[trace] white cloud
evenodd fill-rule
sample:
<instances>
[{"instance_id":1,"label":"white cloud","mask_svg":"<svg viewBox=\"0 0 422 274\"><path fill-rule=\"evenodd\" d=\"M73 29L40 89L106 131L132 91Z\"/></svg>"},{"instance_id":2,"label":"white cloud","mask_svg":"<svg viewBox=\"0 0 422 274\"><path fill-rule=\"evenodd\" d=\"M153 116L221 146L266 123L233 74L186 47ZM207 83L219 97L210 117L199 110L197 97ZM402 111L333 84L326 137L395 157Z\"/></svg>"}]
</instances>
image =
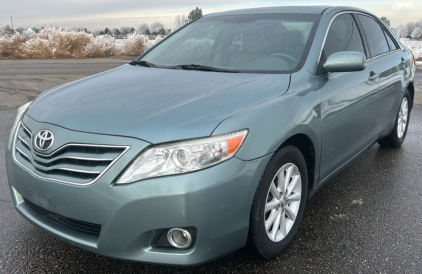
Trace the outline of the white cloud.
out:
<instances>
[{"instance_id":1,"label":"white cloud","mask_svg":"<svg viewBox=\"0 0 422 274\"><path fill-rule=\"evenodd\" d=\"M400 2L393 5L392 8L397 11L402 10L407 10L415 8L415 4L413 2L407 1L409 2Z\"/></svg>"}]
</instances>

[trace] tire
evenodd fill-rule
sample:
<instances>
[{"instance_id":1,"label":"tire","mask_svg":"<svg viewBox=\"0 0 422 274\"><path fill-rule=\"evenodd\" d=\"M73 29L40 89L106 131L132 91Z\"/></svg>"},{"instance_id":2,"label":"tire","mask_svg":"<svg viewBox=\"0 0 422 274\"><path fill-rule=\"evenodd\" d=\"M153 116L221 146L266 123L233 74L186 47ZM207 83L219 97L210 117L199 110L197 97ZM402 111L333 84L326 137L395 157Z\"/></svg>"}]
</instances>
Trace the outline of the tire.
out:
<instances>
[{"instance_id":1,"label":"tire","mask_svg":"<svg viewBox=\"0 0 422 274\"><path fill-rule=\"evenodd\" d=\"M291 146L286 146L279 150L272 158L268 164L262 176L254 198L251 212L248 242L248 246L254 255L267 259L272 258L280 254L291 243L298 231L305 207L307 198L308 182L308 178L306 161L298 148ZM284 180L288 182L287 191L283 191L284 184L278 184ZM290 173L289 180L285 180L287 173ZM280 196L276 197L273 193L279 193ZM277 218L280 222L278 226L276 222ZM268 223L268 230L265 228ZM282 224L285 224L283 231ZM273 229L276 225L278 229ZM279 181L278 178L284 179ZM272 189L269 188L273 185Z\"/></svg>"},{"instance_id":2,"label":"tire","mask_svg":"<svg viewBox=\"0 0 422 274\"><path fill-rule=\"evenodd\" d=\"M399 109L396 116L395 121L394 127L390 134L377 142L380 146L397 148L401 146L405 139L410 119L411 101L410 95L407 90L404 95L400 104Z\"/></svg>"}]
</instances>

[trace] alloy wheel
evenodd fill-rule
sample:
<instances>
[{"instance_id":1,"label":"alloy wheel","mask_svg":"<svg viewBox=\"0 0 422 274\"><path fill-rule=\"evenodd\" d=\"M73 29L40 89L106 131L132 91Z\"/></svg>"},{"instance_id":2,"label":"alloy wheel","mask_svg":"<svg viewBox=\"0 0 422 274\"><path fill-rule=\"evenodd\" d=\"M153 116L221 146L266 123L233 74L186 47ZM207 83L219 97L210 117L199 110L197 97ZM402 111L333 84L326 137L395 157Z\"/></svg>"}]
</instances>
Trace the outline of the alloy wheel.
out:
<instances>
[{"instance_id":1,"label":"alloy wheel","mask_svg":"<svg viewBox=\"0 0 422 274\"><path fill-rule=\"evenodd\" d=\"M397 132L398 138L402 138L405 132L407 124L408 118L408 101L406 97L404 97L401 104L399 111L397 123Z\"/></svg>"},{"instance_id":2,"label":"alloy wheel","mask_svg":"<svg viewBox=\"0 0 422 274\"><path fill-rule=\"evenodd\" d=\"M265 208L265 216L264 220L265 230L268 237L272 242L279 242L283 240L292 228L298 214L300 206L302 189L301 175L297 166L291 163L289 163L282 166L277 172L270 185L267 196Z\"/></svg>"}]
</instances>

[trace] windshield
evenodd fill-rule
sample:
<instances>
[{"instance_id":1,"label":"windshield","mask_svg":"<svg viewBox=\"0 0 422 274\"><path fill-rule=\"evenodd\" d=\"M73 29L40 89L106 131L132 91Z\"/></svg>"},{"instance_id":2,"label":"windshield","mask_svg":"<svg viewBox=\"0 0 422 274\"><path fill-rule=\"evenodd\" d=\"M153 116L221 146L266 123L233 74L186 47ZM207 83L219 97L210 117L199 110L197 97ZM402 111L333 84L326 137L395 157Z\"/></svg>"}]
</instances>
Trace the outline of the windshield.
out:
<instances>
[{"instance_id":1,"label":"windshield","mask_svg":"<svg viewBox=\"0 0 422 274\"><path fill-rule=\"evenodd\" d=\"M217 71L250 72L280 72L289 73L300 69L307 55L320 15L288 14L259 14L257 15L233 15L204 17L188 25L168 38L146 54L140 57L136 61L147 66L189 69L213 68Z\"/></svg>"}]
</instances>

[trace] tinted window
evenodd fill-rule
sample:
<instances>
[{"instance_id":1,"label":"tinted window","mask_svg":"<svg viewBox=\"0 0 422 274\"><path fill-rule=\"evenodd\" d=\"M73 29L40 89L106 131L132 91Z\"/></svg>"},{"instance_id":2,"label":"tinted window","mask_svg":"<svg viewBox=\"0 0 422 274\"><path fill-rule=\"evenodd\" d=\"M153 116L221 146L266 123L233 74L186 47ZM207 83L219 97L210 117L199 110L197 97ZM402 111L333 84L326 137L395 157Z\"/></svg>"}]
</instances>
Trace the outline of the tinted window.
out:
<instances>
[{"instance_id":1,"label":"tinted window","mask_svg":"<svg viewBox=\"0 0 422 274\"><path fill-rule=\"evenodd\" d=\"M240 71L252 71L256 72L265 71L289 72L296 69L306 58L320 15L288 14L260 14L258 15L239 15L203 17L174 34L150 51L141 59L160 67L172 68L183 65L195 65L210 66L215 68Z\"/></svg>"},{"instance_id":2,"label":"tinted window","mask_svg":"<svg viewBox=\"0 0 422 274\"><path fill-rule=\"evenodd\" d=\"M371 50L372 54L372 56L376 56L385 53L389 51L389 47L387 43L386 39L384 35L384 32L379 24L373 19L367 16L361 15L359 14L358 16L367 35L369 46Z\"/></svg>"},{"instance_id":3,"label":"tinted window","mask_svg":"<svg viewBox=\"0 0 422 274\"><path fill-rule=\"evenodd\" d=\"M318 74L325 73L323 65L326 61L328 57L334 53L344 51L354 51L358 52L365 53L362 40L356 24L353 18L350 14L344 14L335 18L331 25L329 30L327 36L321 57L320 65L318 70Z\"/></svg>"},{"instance_id":4,"label":"tinted window","mask_svg":"<svg viewBox=\"0 0 422 274\"><path fill-rule=\"evenodd\" d=\"M390 50L393 51L399 48L397 46L393 41L392 39L385 31L385 35L387 39L388 43L389 47L390 45Z\"/></svg>"}]
</instances>

